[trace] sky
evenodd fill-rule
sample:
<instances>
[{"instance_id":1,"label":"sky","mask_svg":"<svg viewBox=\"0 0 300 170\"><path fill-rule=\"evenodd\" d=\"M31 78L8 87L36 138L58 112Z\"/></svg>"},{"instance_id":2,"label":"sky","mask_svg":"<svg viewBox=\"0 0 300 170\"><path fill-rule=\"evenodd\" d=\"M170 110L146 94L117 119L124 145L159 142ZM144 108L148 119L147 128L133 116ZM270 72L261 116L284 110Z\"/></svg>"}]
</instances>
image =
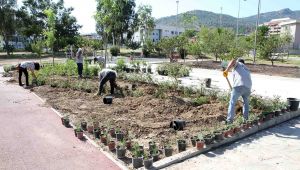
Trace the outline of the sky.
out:
<instances>
[{"instance_id":1,"label":"sky","mask_svg":"<svg viewBox=\"0 0 300 170\"><path fill-rule=\"evenodd\" d=\"M240 1L240 17L245 17L258 14L257 13L258 0L196 0L179 0L178 7L178 13L182 13L187 11L196 10L204 10L213 12L217 13L221 13L221 6L222 8L222 13L237 17L238 14L239 2ZM95 22L92 15L95 15L96 9L96 0L65 0L65 6L74 8L73 14L77 19L78 23L83 26L80 31L80 33L91 33L95 32ZM135 0L137 7L142 4L152 5L152 17L158 18L167 16L176 15L177 11L177 5L176 0ZM261 0L261 12L267 12L279 10L285 8L289 8L292 10L300 10L300 5L299 0Z\"/></svg>"}]
</instances>

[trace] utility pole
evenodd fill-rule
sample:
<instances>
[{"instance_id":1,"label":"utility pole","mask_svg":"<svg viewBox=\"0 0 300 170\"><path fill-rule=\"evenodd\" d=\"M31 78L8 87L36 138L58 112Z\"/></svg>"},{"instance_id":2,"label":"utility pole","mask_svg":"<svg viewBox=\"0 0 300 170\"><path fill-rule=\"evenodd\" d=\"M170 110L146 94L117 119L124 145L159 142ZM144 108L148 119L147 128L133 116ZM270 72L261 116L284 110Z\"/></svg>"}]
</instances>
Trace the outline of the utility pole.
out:
<instances>
[{"instance_id":1,"label":"utility pole","mask_svg":"<svg viewBox=\"0 0 300 170\"><path fill-rule=\"evenodd\" d=\"M239 24L240 10L240 0L239 1L238 13L237 20L237 24L236 33L236 37L238 37L239 31ZM243 0L245 1L247 0Z\"/></svg>"},{"instance_id":2,"label":"utility pole","mask_svg":"<svg viewBox=\"0 0 300 170\"><path fill-rule=\"evenodd\" d=\"M177 5L177 9L176 22L176 31L178 35L178 10L179 0L176 1Z\"/></svg>"},{"instance_id":3,"label":"utility pole","mask_svg":"<svg viewBox=\"0 0 300 170\"><path fill-rule=\"evenodd\" d=\"M256 49L257 41L257 34L258 28L260 17L260 12L261 4L261 0L258 0L258 10L256 23L255 36L254 45L254 49L253 53L254 51L253 60L253 64L255 64L256 60L256 53L257 47Z\"/></svg>"},{"instance_id":4,"label":"utility pole","mask_svg":"<svg viewBox=\"0 0 300 170\"><path fill-rule=\"evenodd\" d=\"M221 29L222 25L222 9L223 9L221 5L220 10L221 10L220 17L220 21L219 26Z\"/></svg>"}]
</instances>

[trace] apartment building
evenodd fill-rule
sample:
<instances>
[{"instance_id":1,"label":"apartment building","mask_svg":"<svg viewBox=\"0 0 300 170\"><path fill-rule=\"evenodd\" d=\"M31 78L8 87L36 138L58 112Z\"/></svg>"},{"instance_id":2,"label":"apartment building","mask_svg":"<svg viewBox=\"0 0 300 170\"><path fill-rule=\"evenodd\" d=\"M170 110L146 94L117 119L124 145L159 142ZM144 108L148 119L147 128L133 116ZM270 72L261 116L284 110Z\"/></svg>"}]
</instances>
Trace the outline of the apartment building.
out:
<instances>
[{"instance_id":1,"label":"apartment building","mask_svg":"<svg viewBox=\"0 0 300 170\"><path fill-rule=\"evenodd\" d=\"M155 26L155 27L151 33L149 35L149 39L153 41L151 42L157 42L161 39L163 38L174 37L179 35L185 31L185 29L180 27L167 26L157 25L159 26ZM138 42L142 42L143 37L144 39L143 35L145 35L145 30L143 29L141 29L135 33L134 34L134 41Z\"/></svg>"},{"instance_id":2,"label":"apartment building","mask_svg":"<svg viewBox=\"0 0 300 170\"><path fill-rule=\"evenodd\" d=\"M291 49L300 50L300 20L297 20L289 18L281 18L277 19L273 19L269 22L267 22L263 24L261 24L269 27L269 35L280 35L288 33L289 34L292 36L292 41L290 45L290 47Z\"/></svg>"}]
</instances>

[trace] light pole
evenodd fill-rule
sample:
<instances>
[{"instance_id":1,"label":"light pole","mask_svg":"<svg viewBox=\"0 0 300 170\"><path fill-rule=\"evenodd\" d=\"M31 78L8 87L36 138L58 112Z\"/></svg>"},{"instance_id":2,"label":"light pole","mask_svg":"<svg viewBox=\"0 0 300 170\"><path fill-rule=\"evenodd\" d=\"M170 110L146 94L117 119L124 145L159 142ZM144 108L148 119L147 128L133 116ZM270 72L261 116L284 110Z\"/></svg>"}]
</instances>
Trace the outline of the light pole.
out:
<instances>
[{"instance_id":1,"label":"light pole","mask_svg":"<svg viewBox=\"0 0 300 170\"><path fill-rule=\"evenodd\" d=\"M222 9L223 9L221 5L220 10L221 10L220 17L220 24L219 22L220 25L220 29L222 26Z\"/></svg>"},{"instance_id":2,"label":"light pole","mask_svg":"<svg viewBox=\"0 0 300 170\"><path fill-rule=\"evenodd\" d=\"M178 35L178 10L179 0L176 1L177 6L177 10L176 21L176 32Z\"/></svg>"},{"instance_id":3,"label":"light pole","mask_svg":"<svg viewBox=\"0 0 300 170\"><path fill-rule=\"evenodd\" d=\"M238 37L239 31L239 23L240 9L240 0L239 1L238 13L237 20L237 24L236 33L236 37ZM243 0L245 1L247 0Z\"/></svg>"},{"instance_id":4,"label":"light pole","mask_svg":"<svg viewBox=\"0 0 300 170\"><path fill-rule=\"evenodd\" d=\"M258 10L256 23L255 36L254 45L254 49L253 54L254 52L253 59L253 64L255 64L256 60L256 52L257 38L257 32L259 23L260 15L261 1L262 0L258 0Z\"/></svg>"}]
</instances>

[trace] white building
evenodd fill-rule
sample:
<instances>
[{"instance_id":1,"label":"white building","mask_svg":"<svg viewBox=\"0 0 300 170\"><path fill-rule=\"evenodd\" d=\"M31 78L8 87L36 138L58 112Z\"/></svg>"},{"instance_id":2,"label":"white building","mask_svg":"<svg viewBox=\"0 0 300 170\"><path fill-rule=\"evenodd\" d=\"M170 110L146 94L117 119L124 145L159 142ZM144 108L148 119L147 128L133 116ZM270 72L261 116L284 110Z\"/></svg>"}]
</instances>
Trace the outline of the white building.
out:
<instances>
[{"instance_id":1,"label":"white building","mask_svg":"<svg viewBox=\"0 0 300 170\"><path fill-rule=\"evenodd\" d=\"M269 31L269 35L282 35L287 33L291 35L292 37L292 41L290 47L291 48L296 50L300 50L300 20L297 20L289 18L280 18L278 19L274 19L269 22L264 23L263 25L268 26L270 30Z\"/></svg>"},{"instance_id":2,"label":"white building","mask_svg":"<svg viewBox=\"0 0 300 170\"><path fill-rule=\"evenodd\" d=\"M269 27L269 35L276 35L281 33L281 28L280 24L284 22L290 21L293 19L287 18L281 18L277 19L273 19L270 21L263 24L261 24Z\"/></svg>"},{"instance_id":3,"label":"white building","mask_svg":"<svg viewBox=\"0 0 300 170\"><path fill-rule=\"evenodd\" d=\"M155 26L155 27L151 33L149 38L153 41L151 42L157 42L161 39L163 38L174 37L179 35L185 31L185 29L184 28L169 26L163 26L157 25L159 26ZM134 33L134 41L139 42L141 42L144 37L142 36L145 35L145 31L144 29L140 29L139 31Z\"/></svg>"},{"instance_id":4,"label":"white building","mask_svg":"<svg viewBox=\"0 0 300 170\"><path fill-rule=\"evenodd\" d=\"M291 45L293 49L297 49L300 50L300 20L290 20L292 21L283 22L279 24L281 28L281 32L282 34L287 33L288 33L292 36L292 40Z\"/></svg>"}]
</instances>

